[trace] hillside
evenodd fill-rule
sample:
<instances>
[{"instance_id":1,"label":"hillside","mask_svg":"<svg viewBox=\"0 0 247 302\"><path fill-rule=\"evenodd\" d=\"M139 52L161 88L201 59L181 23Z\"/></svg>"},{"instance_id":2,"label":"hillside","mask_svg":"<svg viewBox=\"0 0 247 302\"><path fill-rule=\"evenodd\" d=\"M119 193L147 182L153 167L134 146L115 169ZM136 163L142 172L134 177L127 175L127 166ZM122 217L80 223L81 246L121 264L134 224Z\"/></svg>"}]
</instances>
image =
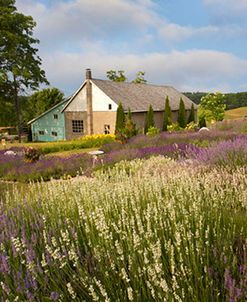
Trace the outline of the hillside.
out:
<instances>
[{"instance_id":1,"label":"hillside","mask_svg":"<svg viewBox=\"0 0 247 302\"><path fill-rule=\"evenodd\" d=\"M231 119L242 118L247 117L247 105L246 107L242 107L229 110L228 109L225 113L225 119Z\"/></svg>"}]
</instances>

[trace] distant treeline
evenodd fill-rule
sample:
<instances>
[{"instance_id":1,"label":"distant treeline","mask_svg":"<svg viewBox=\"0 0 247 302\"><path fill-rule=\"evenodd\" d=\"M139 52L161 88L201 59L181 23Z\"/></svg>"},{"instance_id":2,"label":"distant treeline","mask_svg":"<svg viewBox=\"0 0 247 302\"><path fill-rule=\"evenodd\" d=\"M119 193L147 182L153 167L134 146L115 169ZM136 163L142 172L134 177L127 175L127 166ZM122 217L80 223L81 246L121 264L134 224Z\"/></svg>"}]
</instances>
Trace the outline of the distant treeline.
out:
<instances>
[{"instance_id":1,"label":"distant treeline","mask_svg":"<svg viewBox=\"0 0 247 302\"><path fill-rule=\"evenodd\" d=\"M238 93L229 93L225 94L225 100L226 108L227 110L236 108L240 107L244 107L247 106L247 92L240 92ZM193 101L194 103L199 104L201 100L201 98L207 94L208 93L202 92L184 92L186 93L182 93L185 95Z\"/></svg>"}]
</instances>

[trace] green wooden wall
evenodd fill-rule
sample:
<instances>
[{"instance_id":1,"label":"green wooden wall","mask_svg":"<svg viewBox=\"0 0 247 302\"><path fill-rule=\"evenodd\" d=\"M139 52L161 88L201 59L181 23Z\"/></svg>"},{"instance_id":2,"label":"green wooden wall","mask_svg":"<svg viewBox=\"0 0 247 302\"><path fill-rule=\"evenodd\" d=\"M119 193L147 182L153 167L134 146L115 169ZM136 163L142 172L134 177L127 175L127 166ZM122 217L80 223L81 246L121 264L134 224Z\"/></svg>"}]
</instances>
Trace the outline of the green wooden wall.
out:
<instances>
[{"instance_id":1,"label":"green wooden wall","mask_svg":"<svg viewBox=\"0 0 247 302\"><path fill-rule=\"evenodd\" d=\"M62 111L67 102L67 100L65 100L52 108L33 121L31 124L32 136L32 140L35 141L52 141L65 140L65 122L64 113L60 111Z\"/></svg>"}]
</instances>

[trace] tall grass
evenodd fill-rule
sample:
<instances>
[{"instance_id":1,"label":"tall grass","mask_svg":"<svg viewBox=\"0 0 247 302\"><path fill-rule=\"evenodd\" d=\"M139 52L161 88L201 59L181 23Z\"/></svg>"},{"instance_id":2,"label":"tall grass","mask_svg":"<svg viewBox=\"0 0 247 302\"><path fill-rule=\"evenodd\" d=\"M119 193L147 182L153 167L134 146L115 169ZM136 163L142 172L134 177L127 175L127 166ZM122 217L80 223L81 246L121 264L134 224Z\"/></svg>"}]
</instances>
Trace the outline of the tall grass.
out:
<instances>
[{"instance_id":1,"label":"tall grass","mask_svg":"<svg viewBox=\"0 0 247 302\"><path fill-rule=\"evenodd\" d=\"M0 296L3 300L14 301L141 301L245 301L247 290L246 246L247 230L246 212L247 208L247 190L246 167L238 167L233 175L226 170L191 165L187 162L181 163L162 157L118 163L113 169L97 172L94 178L76 178L69 181L56 181L31 185L29 190L24 194L7 195L0 207Z\"/></svg>"}]
</instances>

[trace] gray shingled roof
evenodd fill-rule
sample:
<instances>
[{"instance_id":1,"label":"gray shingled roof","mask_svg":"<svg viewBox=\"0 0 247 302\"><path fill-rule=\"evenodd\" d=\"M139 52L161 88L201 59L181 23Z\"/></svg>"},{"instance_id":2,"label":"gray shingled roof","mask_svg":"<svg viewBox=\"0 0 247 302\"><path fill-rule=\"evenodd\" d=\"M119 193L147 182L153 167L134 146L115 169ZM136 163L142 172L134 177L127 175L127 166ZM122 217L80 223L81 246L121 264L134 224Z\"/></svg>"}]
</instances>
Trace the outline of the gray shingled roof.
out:
<instances>
[{"instance_id":1,"label":"gray shingled roof","mask_svg":"<svg viewBox=\"0 0 247 302\"><path fill-rule=\"evenodd\" d=\"M152 105L154 111L163 111L164 109L166 96L169 96L171 110L175 111L179 109L179 104L181 96L187 109L191 109L192 101L187 97L172 87L170 86L161 86L146 84L139 84L123 82L115 82L104 80L92 79L92 82L96 85L117 104L121 102L125 110L127 110L129 106L132 112L140 112L147 111L150 104ZM194 104L195 108L198 107Z\"/></svg>"}]
</instances>

